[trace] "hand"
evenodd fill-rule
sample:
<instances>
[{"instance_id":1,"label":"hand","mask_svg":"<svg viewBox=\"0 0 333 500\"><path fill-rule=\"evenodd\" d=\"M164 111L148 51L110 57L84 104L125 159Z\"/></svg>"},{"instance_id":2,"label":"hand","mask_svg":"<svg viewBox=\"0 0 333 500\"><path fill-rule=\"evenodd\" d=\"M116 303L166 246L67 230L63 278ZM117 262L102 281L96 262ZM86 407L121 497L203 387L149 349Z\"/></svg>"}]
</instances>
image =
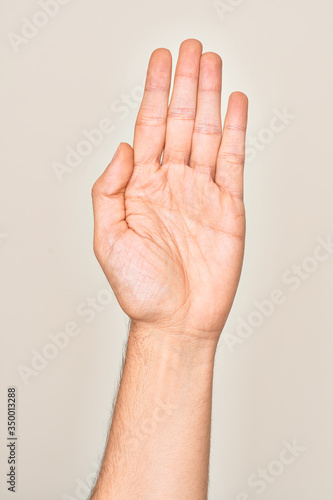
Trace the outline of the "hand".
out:
<instances>
[{"instance_id":1,"label":"hand","mask_svg":"<svg viewBox=\"0 0 333 500\"><path fill-rule=\"evenodd\" d=\"M213 53L202 54L202 44L195 40L186 40L180 48L171 102L168 107L171 72L171 53L165 49L154 50L149 63L144 96L135 127L134 150L126 142L120 145L113 160L93 186L93 199L95 223L94 248L97 257L123 310L137 325L152 325L164 331L181 331L193 337L218 337L229 313L237 288L243 259L245 228L245 215L243 201L243 173L247 116L247 97L238 91L230 96L222 137L220 104L221 98L222 61L218 55Z\"/></svg>"}]
</instances>

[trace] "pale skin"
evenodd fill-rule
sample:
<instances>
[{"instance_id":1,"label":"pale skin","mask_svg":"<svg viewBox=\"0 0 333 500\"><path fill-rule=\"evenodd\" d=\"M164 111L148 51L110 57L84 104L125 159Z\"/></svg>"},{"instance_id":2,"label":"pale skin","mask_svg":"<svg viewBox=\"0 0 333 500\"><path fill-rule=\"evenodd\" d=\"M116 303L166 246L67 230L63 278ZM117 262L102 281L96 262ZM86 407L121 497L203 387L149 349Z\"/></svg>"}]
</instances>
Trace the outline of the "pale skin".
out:
<instances>
[{"instance_id":1,"label":"pale skin","mask_svg":"<svg viewBox=\"0 0 333 500\"><path fill-rule=\"evenodd\" d=\"M243 200L243 174L248 101L244 94L235 91L230 97L222 135L221 114L222 60L216 53L202 53L202 44L196 40L187 40L181 44L170 103L169 98L171 79L171 53L165 49L154 50L149 63L144 94L136 122L133 148L124 142L120 145L114 158L93 187L94 218L95 222L94 251L120 304L131 320L125 363L102 468L92 496L92 500L203 500L207 498L214 357L220 335L231 308L239 281L244 251L245 215Z\"/></svg>"}]
</instances>

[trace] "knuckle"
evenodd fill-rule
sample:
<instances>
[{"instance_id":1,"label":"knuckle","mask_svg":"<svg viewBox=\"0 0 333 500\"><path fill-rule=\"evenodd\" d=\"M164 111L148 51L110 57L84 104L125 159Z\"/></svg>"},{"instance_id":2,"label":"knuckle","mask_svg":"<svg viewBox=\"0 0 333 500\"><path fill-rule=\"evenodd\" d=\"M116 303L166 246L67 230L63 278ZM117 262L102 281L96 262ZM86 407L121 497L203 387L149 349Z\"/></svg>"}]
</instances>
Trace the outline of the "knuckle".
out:
<instances>
[{"instance_id":1,"label":"knuckle","mask_svg":"<svg viewBox=\"0 0 333 500\"><path fill-rule=\"evenodd\" d=\"M151 79L145 83L145 92L149 93L150 92L169 92L170 88L170 86L171 85L162 83L158 80Z\"/></svg>"},{"instance_id":2,"label":"knuckle","mask_svg":"<svg viewBox=\"0 0 333 500\"><path fill-rule=\"evenodd\" d=\"M227 130L237 132L242 132L242 133L246 132L246 126L234 124L234 125L227 124L224 126L224 130Z\"/></svg>"},{"instance_id":3,"label":"knuckle","mask_svg":"<svg viewBox=\"0 0 333 500\"><path fill-rule=\"evenodd\" d=\"M138 117L136 122L136 126L138 127L147 126L153 126L153 127L166 125L165 124L166 120L163 116L160 116L152 114L147 114L141 113Z\"/></svg>"},{"instance_id":4,"label":"knuckle","mask_svg":"<svg viewBox=\"0 0 333 500\"><path fill-rule=\"evenodd\" d=\"M207 123L202 123L198 122L197 124L196 122L194 129L194 133L201 134L215 135L221 137L222 133L221 126Z\"/></svg>"},{"instance_id":5,"label":"knuckle","mask_svg":"<svg viewBox=\"0 0 333 500\"><path fill-rule=\"evenodd\" d=\"M219 153L218 158L222 161L232 165L241 166L244 164L245 160L245 155L244 153L232 152L224 152L226 151Z\"/></svg>"},{"instance_id":6,"label":"knuckle","mask_svg":"<svg viewBox=\"0 0 333 500\"><path fill-rule=\"evenodd\" d=\"M181 107L173 106L169 108L168 114L168 118L170 118L182 120L189 120L193 121L195 119L196 111L194 107Z\"/></svg>"}]
</instances>

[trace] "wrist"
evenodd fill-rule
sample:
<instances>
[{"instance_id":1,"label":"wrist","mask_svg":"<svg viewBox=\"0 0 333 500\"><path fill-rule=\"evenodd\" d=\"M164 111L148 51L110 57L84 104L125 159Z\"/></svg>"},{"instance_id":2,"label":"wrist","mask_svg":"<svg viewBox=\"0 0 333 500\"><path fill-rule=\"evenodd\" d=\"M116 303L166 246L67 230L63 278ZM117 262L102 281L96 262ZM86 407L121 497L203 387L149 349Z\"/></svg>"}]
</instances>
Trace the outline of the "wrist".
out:
<instances>
[{"instance_id":1,"label":"wrist","mask_svg":"<svg viewBox=\"0 0 333 500\"><path fill-rule=\"evenodd\" d=\"M180 327L176 328L165 328L155 323L147 324L132 321L130 326L128 346L143 355L163 361L167 364L175 367L187 366L188 368L202 366L213 366L216 349L218 341L218 336L194 335Z\"/></svg>"}]
</instances>

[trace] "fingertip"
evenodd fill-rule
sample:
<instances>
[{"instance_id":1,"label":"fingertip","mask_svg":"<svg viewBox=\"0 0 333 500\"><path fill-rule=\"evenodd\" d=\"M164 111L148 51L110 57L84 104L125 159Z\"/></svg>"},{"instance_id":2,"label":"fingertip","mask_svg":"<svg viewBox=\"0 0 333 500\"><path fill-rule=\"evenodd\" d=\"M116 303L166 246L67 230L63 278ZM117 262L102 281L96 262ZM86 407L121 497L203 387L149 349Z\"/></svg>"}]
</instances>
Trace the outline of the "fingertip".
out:
<instances>
[{"instance_id":1,"label":"fingertip","mask_svg":"<svg viewBox=\"0 0 333 500\"><path fill-rule=\"evenodd\" d=\"M193 39L189 39L182 42L179 49L179 54L176 68L175 77L179 76L186 77L191 77L196 80L197 80L199 76L201 55L202 55L202 44L197 40Z\"/></svg>"},{"instance_id":2,"label":"fingertip","mask_svg":"<svg viewBox=\"0 0 333 500\"><path fill-rule=\"evenodd\" d=\"M202 54L201 60L201 64L203 65L211 66L218 69L222 68L223 63L222 59L220 55L214 52L206 52Z\"/></svg>"},{"instance_id":3,"label":"fingertip","mask_svg":"<svg viewBox=\"0 0 333 500\"><path fill-rule=\"evenodd\" d=\"M199 86L199 91L209 91L209 90L221 92L222 84L222 61L221 57L217 54L212 52L207 52L202 54L200 63Z\"/></svg>"},{"instance_id":4,"label":"fingertip","mask_svg":"<svg viewBox=\"0 0 333 500\"><path fill-rule=\"evenodd\" d=\"M96 181L93 186L92 191L93 197L102 194L106 196L119 193L120 191L124 189L131 176L133 169L133 163L134 155L133 148L127 143L122 142L119 145L113 158L104 171Z\"/></svg>"},{"instance_id":5,"label":"fingertip","mask_svg":"<svg viewBox=\"0 0 333 500\"><path fill-rule=\"evenodd\" d=\"M228 107L227 111L226 122L230 123L239 124L245 128L246 128L248 113L248 99L246 95L242 92L236 91L231 94L229 98Z\"/></svg>"},{"instance_id":6,"label":"fingertip","mask_svg":"<svg viewBox=\"0 0 333 500\"><path fill-rule=\"evenodd\" d=\"M185 47L190 49L191 48L197 50L199 50L198 49L202 51L203 50L203 46L201 42L197 39L191 38L185 40L181 43L180 48L184 48Z\"/></svg>"},{"instance_id":7,"label":"fingertip","mask_svg":"<svg viewBox=\"0 0 333 500\"><path fill-rule=\"evenodd\" d=\"M118 147L111 161L111 163L115 161L116 160L123 159L133 155L133 149L128 143L122 142L121 142Z\"/></svg>"},{"instance_id":8,"label":"fingertip","mask_svg":"<svg viewBox=\"0 0 333 500\"><path fill-rule=\"evenodd\" d=\"M235 91L230 95L229 100L229 102L237 104L240 106L244 106L247 107L248 105L248 99L247 95L240 91Z\"/></svg>"},{"instance_id":9,"label":"fingertip","mask_svg":"<svg viewBox=\"0 0 333 500\"><path fill-rule=\"evenodd\" d=\"M169 50L165 48L156 48L152 53L150 58L150 62L158 63L161 67L162 66L164 65L167 69L172 63L172 56L170 50Z\"/></svg>"},{"instance_id":10,"label":"fingertip","mask_svg":"<svg viewBox=\"0 0 333 500\"><path fill-rule=\"evenodd\" d=\"M133 151L133 149L131 145L125 142L121 142L119 146L119 148L120 148L122 152L127 153L132 153Z\"/></svg>"},{"instance_id":11,"label":"fingertip","mask_svg":"<svg viewBox=\"0 0 333 500\"><path fill-rule=\"evenodd\" d=\"M146 79L145 87L145 91L157 91L155 90L169 91L171 82L172 62L171 52L167 49L159 48L154 50L150 58Z\"/></svg>"},{"instance_id":12,"label":"fingertip","mask_svg":"<svg viewBox=\"0 0 333 500\"><path fill-rule=\"evenodd\" d=\"M169 49L163 47L159 47L153 51L152 55L159 55L161 57L169 58L171 57L171 53Z\"/></svg>"}]
</instances>

